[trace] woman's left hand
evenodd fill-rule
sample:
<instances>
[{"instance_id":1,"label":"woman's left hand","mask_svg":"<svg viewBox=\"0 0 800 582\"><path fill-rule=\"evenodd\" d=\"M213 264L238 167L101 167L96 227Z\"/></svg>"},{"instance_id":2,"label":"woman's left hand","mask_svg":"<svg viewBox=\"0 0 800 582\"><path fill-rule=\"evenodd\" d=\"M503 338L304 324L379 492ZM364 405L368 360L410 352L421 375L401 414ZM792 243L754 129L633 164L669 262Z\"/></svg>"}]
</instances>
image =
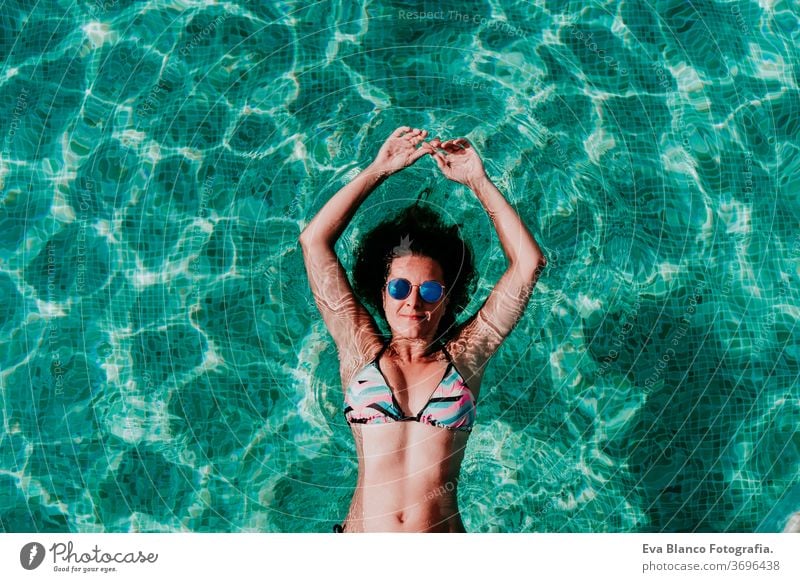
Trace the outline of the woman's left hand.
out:
<instances>
[{"instance_id":1,"label":"woman's left hand","mask_svg":"<svg viewBox=\"0 0 800 582\"><path fill-rule=\"evenodd\" d=\"M437 137L428 143L432 150L431 154L442 172L448 179L469 186L485 176L485 169L478 153L466 138L459 138L442 142ZM444 150L444 154L438 150Z\"/></svg>"}]
</instances>

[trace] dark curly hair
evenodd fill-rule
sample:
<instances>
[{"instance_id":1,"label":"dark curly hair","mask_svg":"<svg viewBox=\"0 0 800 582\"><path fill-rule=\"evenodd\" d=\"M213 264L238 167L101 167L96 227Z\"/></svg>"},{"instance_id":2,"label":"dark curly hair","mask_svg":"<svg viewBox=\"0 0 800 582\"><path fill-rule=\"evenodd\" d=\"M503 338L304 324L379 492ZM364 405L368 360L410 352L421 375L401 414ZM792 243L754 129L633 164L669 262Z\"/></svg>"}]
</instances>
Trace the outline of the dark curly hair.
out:
<instances>
[{"instance_id":1,"label":"dark curly hair","mask_svg":"<svg viewBox=\"0 0 800 582\"><path fill-rule=\"evenodd\" d=\"M382 299L383 288L394 258L409 253L434 259L442 267L449 303L435 334L441 338L454 328L456 315L460 313L469 302L476 276L472 250L459 235L458 225L445 225L437 214L428 208L416 204L401 211L395 216L378 224L362 238L356 249L353 271L353 289L364 302L378 312L382 320L386 322Z\"/></svg>"}]
</instances>

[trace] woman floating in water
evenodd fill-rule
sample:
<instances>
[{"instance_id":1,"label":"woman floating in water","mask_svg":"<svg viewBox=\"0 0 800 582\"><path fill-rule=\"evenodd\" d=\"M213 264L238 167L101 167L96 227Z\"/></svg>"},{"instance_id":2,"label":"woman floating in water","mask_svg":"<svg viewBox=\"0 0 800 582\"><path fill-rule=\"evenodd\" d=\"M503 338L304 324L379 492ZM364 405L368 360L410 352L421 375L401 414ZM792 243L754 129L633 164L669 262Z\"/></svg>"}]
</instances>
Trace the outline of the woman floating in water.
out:
<instances>
[{"instance_id":1,"label":"woman floating in water","mask_svg":"<svg viewBox=\"0 0 800 582\"><path fill-rule=\"evenodd\" d=\"M486 364L521 317L546 258L516 212L488 178L479 155L466 139L424 141L428 131L401 126L386 140L372 164L334 195L299 236L314 298L339 352L345 411L357 445L359 468L357 487L346 518L334 532L465 532L457 504L457 483L466 444L476 417L476 405ZM395 220L381 224L363 239L356 256L353 291L333 246L365 198L387 177L410 166L423 156L431 154L445 177L472 189L494 224L509 265L481 308L457 328L454 317L469 301L469 284L475 275L470 250L458 236L457 227L445 228L434 213L414 206ZM384 343L377 325L360 300L378 309L392 331L388 343Z\"/></svg>"}]
</instances>

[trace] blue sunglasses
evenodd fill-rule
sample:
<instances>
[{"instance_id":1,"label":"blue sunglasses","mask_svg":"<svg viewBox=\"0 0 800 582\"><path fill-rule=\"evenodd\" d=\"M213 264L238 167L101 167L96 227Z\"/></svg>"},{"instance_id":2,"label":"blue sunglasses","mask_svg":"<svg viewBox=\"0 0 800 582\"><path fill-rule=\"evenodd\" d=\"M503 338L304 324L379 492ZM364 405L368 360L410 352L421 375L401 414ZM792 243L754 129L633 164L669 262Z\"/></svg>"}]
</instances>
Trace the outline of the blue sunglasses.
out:
<instances>
[{"instance_id":1,"label":"blue sunglasses","mask_svg":"<svg viewBox=\"0 0 800 582\"><path fill-rule=\"evenodd\" d=\"M396 278L389 281L386 285L389 294L393 299L402 300L408 297L414 287L419 287L419 291L423 301L430 303L434 303L440 300L444 293L444 286L438 282L432 280L424 282L419 285L412 285L406 278Z\"/></svg>"}]
</instances>

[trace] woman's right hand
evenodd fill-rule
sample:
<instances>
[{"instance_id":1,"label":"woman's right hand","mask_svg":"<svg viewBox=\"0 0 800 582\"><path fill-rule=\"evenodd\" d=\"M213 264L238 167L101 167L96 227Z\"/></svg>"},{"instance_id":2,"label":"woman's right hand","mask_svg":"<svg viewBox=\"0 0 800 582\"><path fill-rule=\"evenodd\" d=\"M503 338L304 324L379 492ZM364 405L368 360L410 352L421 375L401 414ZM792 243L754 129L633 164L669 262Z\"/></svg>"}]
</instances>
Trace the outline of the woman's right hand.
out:
<instances>
[{"instance_id":1,"label":"woman's right hand","mask_svg":"<svg viewBox=\"0 0 800 582\"><path fill-rule=\"evenodd\" d=\"M395 129L381 147L372 165L377 170L383 173L392 174L414 164L421 157L432 153L432 148L425 142L420 148L416 148L428 136L428 131L404 126Z\"/></svg>"}]
</instances>

